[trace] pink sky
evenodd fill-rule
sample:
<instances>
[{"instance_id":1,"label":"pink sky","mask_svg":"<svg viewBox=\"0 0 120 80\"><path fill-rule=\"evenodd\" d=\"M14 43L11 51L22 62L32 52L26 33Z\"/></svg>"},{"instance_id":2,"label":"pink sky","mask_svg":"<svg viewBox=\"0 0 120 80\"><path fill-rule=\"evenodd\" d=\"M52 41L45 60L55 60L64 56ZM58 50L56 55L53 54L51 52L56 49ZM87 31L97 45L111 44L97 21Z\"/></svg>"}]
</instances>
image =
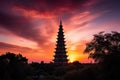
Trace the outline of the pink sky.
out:
<instances>
[{"instance_id":1,"label":"pink sky","mask_svg":"<svg viewBox=\"0 0 120 80\"><path fill-rule=\"evenodd\" d=\"M50 62L53 60L53 56L54 54L57 35L59 24L60 18L62 21L65 34L66 46L68 53L68 59L70 59L70 62L74 61L87 62L91 62L90 58L88 61L88 55L83 54L83 52L86 46L86 43L90 41L93 37L94 34L96 34L101 31L109 32L112 31L120 31L120 18L119 13L120 15L119 6L119 2L120 1L116 2L112 0L105 0L107 1L101 0L58 0L60 1L54 0L34 0L18 1L14 0L10 1L8 0L6 1L2 0L0 4L0 54L7 52L21 53L22 55L27 57L29 60L29 62L35 61L39 62L41 61Z\"/></svg>"}]
</instances>

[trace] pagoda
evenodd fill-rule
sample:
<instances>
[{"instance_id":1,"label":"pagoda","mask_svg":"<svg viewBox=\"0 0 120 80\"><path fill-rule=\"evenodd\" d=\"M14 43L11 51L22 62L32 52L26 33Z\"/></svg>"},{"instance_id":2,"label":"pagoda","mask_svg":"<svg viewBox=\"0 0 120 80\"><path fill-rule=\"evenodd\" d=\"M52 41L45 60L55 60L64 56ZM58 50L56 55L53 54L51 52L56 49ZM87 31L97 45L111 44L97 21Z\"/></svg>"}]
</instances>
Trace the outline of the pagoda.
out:
<instances>
[{"instance_id":1,"label":"pagoda","mask_svg":"<svg viewBox=\"0 0 120 80\"><path fill-rule=\"evenodd\" d=\"M65 43L64 33L63 30L62 21L60 21L59 29L57 37L56 45L54 59L54 64L61 65L66 65L68 62L67 55L65 54L67 54L65 46L66 46Z\"/></svg>"}]
</instances>

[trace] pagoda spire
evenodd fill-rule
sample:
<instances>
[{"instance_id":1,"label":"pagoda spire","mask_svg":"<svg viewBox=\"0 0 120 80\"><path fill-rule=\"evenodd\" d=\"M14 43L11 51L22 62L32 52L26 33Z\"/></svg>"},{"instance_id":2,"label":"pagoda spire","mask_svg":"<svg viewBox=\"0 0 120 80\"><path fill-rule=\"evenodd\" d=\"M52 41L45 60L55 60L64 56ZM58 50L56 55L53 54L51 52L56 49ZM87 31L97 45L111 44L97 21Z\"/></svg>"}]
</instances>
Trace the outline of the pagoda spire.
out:
<instances>
[{"instance_id":1,"label":"pagoda spire","mask_svg":"<svg viewBox=\"0 0 120 80\"><path fill-rule=\"evenodd\" d=\"M62 25L62 20L60 20L60 25Z\"/></svg>"},{"instance_id":2,"label":"pagoda spire","mask_svg":"<svg viewBox=\"0 0 120 80\"><path fill-rule=\"evenodd\" d=\"M66 65L68 62L67 56L67 52L65 47L66 45L65 46L65 42L64 38L65 40L64 35L63 29L62 22L60 19L59 31L58 32L56 44L55 52L54 59L54 63L58 65Z\"/></svg>"}]
</instances>

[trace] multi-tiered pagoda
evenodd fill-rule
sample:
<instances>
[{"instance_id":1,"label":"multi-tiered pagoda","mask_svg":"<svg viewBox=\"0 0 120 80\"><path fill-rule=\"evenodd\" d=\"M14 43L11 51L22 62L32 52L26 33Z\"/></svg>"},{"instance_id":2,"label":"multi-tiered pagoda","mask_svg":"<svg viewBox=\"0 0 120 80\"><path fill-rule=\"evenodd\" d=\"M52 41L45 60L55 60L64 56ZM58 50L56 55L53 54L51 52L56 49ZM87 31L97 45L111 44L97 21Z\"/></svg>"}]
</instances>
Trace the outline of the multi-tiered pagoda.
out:
<instances>
[{"instance_id":1,"label":"multi-tiered pagoda","mask_svg":"<svg viewBox=\"0 0 120 80\"><path fill-rule=\"evenodd\" d=\"M66 65L68 63L67 54L66 56L67 51L66 53L65 43L64 38L65 40L64 35L63 29L62 22L60 21L59 29L57 37L57 42L55 50L54 60L54 64L61 65Z\"/></svg>"}]
</instances>

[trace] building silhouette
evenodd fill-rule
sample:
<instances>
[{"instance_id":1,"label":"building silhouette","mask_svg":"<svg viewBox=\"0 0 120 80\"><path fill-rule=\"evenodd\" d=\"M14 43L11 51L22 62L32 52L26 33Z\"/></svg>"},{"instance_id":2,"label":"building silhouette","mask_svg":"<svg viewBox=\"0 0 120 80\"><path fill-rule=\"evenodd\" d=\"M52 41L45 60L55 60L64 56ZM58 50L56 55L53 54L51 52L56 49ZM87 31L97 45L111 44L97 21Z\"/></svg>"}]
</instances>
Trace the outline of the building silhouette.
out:
<instances>
[{"instance_id":1,"label":"building silhouette","mask_svg":"<svg viewBox=\"0 0 120 80\"><path fill-rule=\"evenodd\" d=\"M54 59L54 64L61 65L66 65L68 62L67 56L67 52L65 46L66 46L65 43L64 33L63 30L62 21L60 21L59 29L57 37L56 45Z\"/></svg>"}]
</instances>

